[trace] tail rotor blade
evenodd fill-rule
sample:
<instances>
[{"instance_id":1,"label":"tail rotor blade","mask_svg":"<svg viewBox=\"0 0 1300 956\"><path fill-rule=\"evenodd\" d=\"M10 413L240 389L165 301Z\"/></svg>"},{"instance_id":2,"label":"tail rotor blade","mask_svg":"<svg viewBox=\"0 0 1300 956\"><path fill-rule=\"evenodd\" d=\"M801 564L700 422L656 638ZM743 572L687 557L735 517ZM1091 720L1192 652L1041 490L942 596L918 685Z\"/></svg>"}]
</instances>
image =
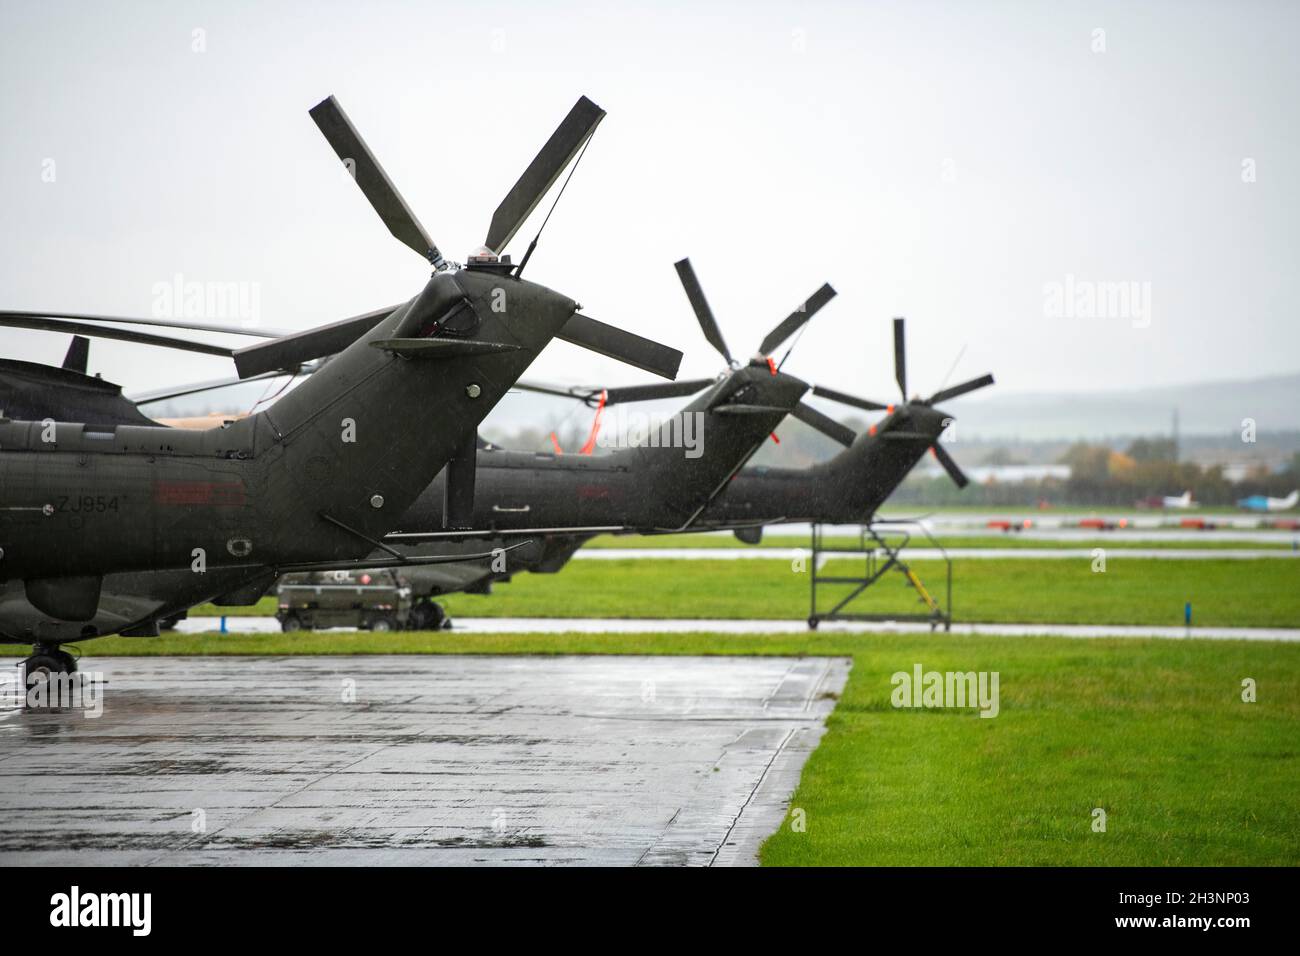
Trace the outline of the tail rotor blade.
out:
<instances>
[{"instance_id":1,"label":"tail rotor blade","mask_svg":"<svg viewBox=\"0 0 1300 956\"><path fill-rule=\"evenodd\" d=\"M707 341L731 364L733 360L689 260L686 258L675 263L675 267Z\"/></svg>"},{"instance_id":2,"label":"tail rotor blade","mask_svg":"<svg viewBox=\"0 0 1300 956\"><path fill-rule=\"evenodd\" d=\"M989 374L948 388L943 389L937 392L927 400L927 404L935 404L976 390L994 384L994 377Z\"/></svg>"},{"instance_id":3,"label":"tail rotor blade","mask_svg":"<svg viewBox=\"0 0 1300 956\"><path fill-rule=\"evenodd\" d=\"M587 141L605 115L605 111L582 95L496 209L491 222L485 244L499 255L533 210Z\"/></svg>"},{"instance_id":4,"label":"tail rotor blade","mask_svg":"<svg viewBox=\"0 0 1300 956\"><path fill-rule=\"evenodd\" d=\"M895 371L898 384L904 401L907 400L905 343L905 318L898 317L893 319Z\"/></svg>"},{"instance_id":5,"label":"tail rotor blade","mask_svg":"<svg viewBox=\"0 0 1300 956\"><path fill-rule=\"evenodd\" d=\"M969 484L969 480L952 458L938 443L931 446L931 450L940 464L958 487L963 488Z\"/></svg>"},{"instance_id":6,"label":"tail rotor blade","mask_svg":"<svg viewBox=\"0 0 1300 956\"><path fill-rule=\"evenodd\" d=\"M616 387L605 390L606 398L605 402L606 406L622 403L655 400L689 396L715 384L715 379L698 379L624 387Z\"/></svg>"},{"instance_id":7,"label":"tail rotor blade","mask_svg":"<svg viewBox=\"0 0 1300 956\"><path fill-rule=\"evenodd\" d=\"M393 236L438 267L444 262L440 252L334 97L330 96L308 112L326 139L352 175L361 190Z\"/></svg>"},{"instance_id":8,"label":"tail rotor blade","mask_svg":"<svg viewBox=\"0 0 1300 956\"><path fill-rule=\"evenodd\" d=\"M698 379L605 389L582 386L565 387L524 380L518 380L512 388L576 400L593 407L599 404L603 393L605 406L629 402L665 399L692 395L714 384L715 379Z\"/></svg>"},{"instance_id":9,"label":"tail rotor blade","mask_svg":"<svg viewBox=\"0 0 1300 956\"><path fill-rule=\"evenodd\" d=\"M758 350L761 355L770 355L796 331L806 323L826 304L836 295L836 291L827 282L816 292L770 332L760 345Z\"/></svg>"},{"instance_id":10,"label":"tail rotor blade","mask_svg":"<svg viewBox=\"0 0 1300 956\"><path fill-rule=\"evenodd\" d=\"M443 499L443 529L470 529L473 525L477 453L479 436L475 433L469 433L446 466Z\"/></svg>"},{"instance_id":11,"label":"tail rotor blade","mask_svg":"<svg viewBox=\"0 0 1300 956\"><path fill-rule=\"evenodd\" d=\"M857 437L852 430L801 401L791 412L793 417L822 433L846 447L850 446Z\"/></svg>"},{"instance_id":12,"label":"tail rotor blade","mask_svg":"<svg viewBox=\"0 0 1300 956\"><path fill-rule=\"evenodd\" d=\"M828 388L821 386L814 386L812 390L813 394L843 404L869 411L879 411L888 409L888 405L860 398Z\"/></svg>"},{"instance_id":13,"label":"tail rotor blade","mask_svg":"<svg viewBox=\"0 0 1300 956\"><path fill-rule=\"evenodd\" d=\"M635 334L593 319L576 312L564 325L555 337L670 380L675 379L682 357L681 352Z\"/></svg>"}]
</instances>

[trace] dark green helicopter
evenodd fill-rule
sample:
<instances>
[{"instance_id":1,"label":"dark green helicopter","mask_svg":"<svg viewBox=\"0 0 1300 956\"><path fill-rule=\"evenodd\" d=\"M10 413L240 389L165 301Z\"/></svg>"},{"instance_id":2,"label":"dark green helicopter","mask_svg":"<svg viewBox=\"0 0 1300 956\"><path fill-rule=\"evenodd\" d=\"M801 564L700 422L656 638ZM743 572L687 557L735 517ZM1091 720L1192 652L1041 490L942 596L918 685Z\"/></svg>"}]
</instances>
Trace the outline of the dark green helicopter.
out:
<instances>
[{"instance_id":1,"label":"dark green helicopter","mask_svg":"<svg viewBox=\"0 0 1300 956\"><path fill-rule=\"evenodd\" d=\"M398 524L402 530L384 537L385 543L408 555L431 555L459 549L466 551L488 541L499 547L525 534L530 545L512 554L505 571L480 564L412 569L408 575L418 593L422 581L437 594L461 590L484 593L492 582L507 580L520 570L554 574L584 545L598 534L645 534L730 530L745 543L757 544L766 525L788 523L861 524L868 521L926 453L931 452L959 487L969 481L939 441L954 417L935 405L993 384L992 374L936 391L930 398L906 397L905 321L899 317L893 324L896 377L904 400L897 404L874 402L818 385L811 389L815 395L862 410L886 412L885 417L860 435L800 401L790 413L846 448L831 459L806 468L740 467L704 506L676 527L652 526L636 499L638 486L617 469L601 468L601 459L592 462L591 477L600 476L600 493L590 495L583 511L586 526L557 527L555 507L547 503L564 500L564 490L573 488L560 461L497 451L480 453L479 531L469 537L430 529L438 526L436 479L431 494L422 495ZM628 388L627 398L662 397L699 381ZM532 520L534 502L539 504L543 520ZM484 466L495 457L502 464Z\"/></svg>"},{"instance_id":2,"label":"dark green helicopter","mask_svg":"<svg viewBox=\"0 0 1300 956\"><path fill-rule=\"evenodd\" d=\"M643 385L600 392L574 392L520 382L518 387L578 398L601 408L638 400L705 391L698 399L660 425L640 445L599 457L518 455L480 443L474 496L466 523L455 526L462 532L493 528L502 514L527 517L531 508L512 506L496 497L501 488L510 488L527 472L542 468L549 504L537 510L558 527L573 527L584 522L590 501L603 514L617 507L620 520L649 531L687 527L770 435L787 414L811 412L800 402L809 384L780 370L769 356L836 295L826 283L771 330L748 363L739 362L722 346L727 367L717 378L667 384L667 389ZM397 553L414 559L482 553L487 547L496 552L495 561L408 567L402 573L422 598L411 613L415 627L436 626L442 619L441 609L428 597L465 588L501 572L504 549L520 542L516 535L510 542L493 539L447 540L412 551L403 547ZM559 559L566 559L586 538L554 536L544 542L532 540L512 551L506 564L510 573L540 569ZM708 339L721 342L720 333L688 260L675 264ZM422 494L421 521L435 514L440 526L449 513L446 471ZM119 413L143 417L132 403L118 395L112 404L98 398L83 414L101 416L100 401ZM228 383L223 381L162 390L146 397L150 400L192 393ZM135 575L134 589L141 599L156 592L146 572ZM375 561L390 561L394 554L380 550L374 553Z\"/></svg>"},{"instance_id":3,"label":"dark green helicopter","mask_svg":"<svg viewBox=\"0 0 1300 956\"><path fill-rule=\"evenodd\" d=\"M258 376L332 354L320 370L265 411L211 430L190 431L134 422L0 419L0 641L34 644L27 671L68 670L75 664L61 643L113 633L157 634L157 619L212 598L235 604L255 600L282 572L357 568L439 471L448 470L449 501L471 498L477 426L551 339L557 337L672 378L681 353L582 316L575 301L522 277L500 253L541 198L585 144L605 113L583 96L497 208L483 248L463 268L444 260L332 96L310 112L393 235L428 259L435 270L421 291L405 304L232 351L208 345L192 349L230 355L242 377ZM156 335L86 325L84 320L195 327L185 323L50 313L0 312L2 323L139 341ZM408 559L393 553L387 565L463 560L459 554Z\"/></svg>"},{"instance_id":4,"label":"dark green helicopter","mask_svg":"<svg viewBox=\"0 0 1300 956\"><path fill-rule=\"evenodd\" d=\"M698 519L700 530L741 528L783 523L861 524L869 519L926 453L930 452L960 488L970 482L940 442L943 431L956 419L936 405L994 384L991 373L941 389L926 398L907 395L904 318L894 318L893 327L896 378L903 398L902 403L879 403L820 386L813 387L814 394L861 410L886 412L885 417L858 436L840 423L821 430L846 448L828 461L801 469L759 467L743 469L724 495L719 496Z\"/></svg>"},{"instance_id":5,"label":"dark green helicopter","mask_svg":"<svg viewBox=\"0 0 1300 956\"><path fill-rule=\"evenodd\" d=\"M401 529L443 528L422 544L398 546L398 552L409 557L473 552L486 546L500 549L519 539L516 530L527 527L528 544L493 564L410 568L402 573L419 599L410 615L413 628L441 627L446 617L431 597L463 590L482 590L487 583L521 572L558 570L595 532L662 533L693 530L700 515L725 491L736 474L790 413L806 420L820 415L801 401L810 385L783 371L771 355L836 295L826 283L765 335L753 356L743 363L732 357L688 259L675 266L707 340L722 354L727 366L716 378L597 390L568 390L521 382L519 388L578 398L600 410L623 403L701 394L677 413L646 431L637 445L595 457L511 452L488 446L479 448L474 498L468 520L450 518L447 473L440 474L402 519Z\"/></svg>"},{"instance_id":6,"label":"dark green helicopter","mask_svg":"<svg viewBox=\"0 0 1300 956\"><path fill-rule=\"evenodd\" d=\"M603 390L558 388L519 383L519 387L577 397L595 406L705 392L665 424L664 440L594 458L508 452L480 442L473 508L468 527L447 528L446 474L441 474L396 525L402 530L371 556L377 563L398 554L414 559L503 548L525 536L529 542L499 561L410 567L402 572L421 600L412 611L413 628L441 626L445 616L430 597L465 590L479 592L522 571L557 572L583 544L599 533L662 533L719 529L734 530L743 541L758 542L764 524L791 522L858 523L868 519L928 449L932 451L960 486L967 480L937 440L951 418L933 405L992 383L990 375L896 406L864 400L818 385L813 394L866 410L887 412L887 418L860 436L800 400L809 386L781 370L790 352L777 364L764 354L774 351L834 294L826 285L771 332L748 364L732 358L688 260L676 266L705 335L727 361L729 369L717 378ZM848 448L832 460L808 469L741 468L788 412ZM706 437L698 459L689 458L668 436L691 415L705 416L698 434ZM894 321L896 374L906 396L904 322Z\"/></svg>"}]
</instances>

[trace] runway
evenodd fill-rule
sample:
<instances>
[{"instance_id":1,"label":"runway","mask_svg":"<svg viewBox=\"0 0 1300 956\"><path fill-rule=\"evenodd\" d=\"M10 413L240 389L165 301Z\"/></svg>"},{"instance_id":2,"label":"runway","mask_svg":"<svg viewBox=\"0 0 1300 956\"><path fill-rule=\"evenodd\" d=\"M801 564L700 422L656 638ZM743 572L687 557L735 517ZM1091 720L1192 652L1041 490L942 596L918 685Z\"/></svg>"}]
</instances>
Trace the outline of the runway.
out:
<instances>
[{"instance_id":1,"label":"runway","mask_svg":"<svg viewBox=\"0 0 1300 956\"><path fill-rule=\"evenodd\" d=\"M768 634L798 634L810 631L805 620L697 619L593 619L571 618L454 618L452 632L468 635L490 633L535 634L583 633L600 634L667 633ZM1212 627L1193 627L1149 625L1071 625L1023 623L956 623L952 624L951 633L961 635L1020 637L1033 636L1055 636L1071 638L1130 638L1242 640L1300 642L1300 628ZM930 626L924 622L822 622L818 633L862 633L879 634L930 633ZM280 625L272 617L228 617L225 628L232 633L279 633ZM221 618L198 618L178 622L177 630L183 634L220 631Z\"/></svg>"},{"instance_id":2,"label":"runway","mask_svg":"<svg viewBox=\"0 0 1300 956\"><path fill-rule=\"evenodd\" d=\"M102 713L21 710L13 699L0 712L0 865L445 865L449 864L742 865L753 863L759 843L783 824L788 799L847 678L849 661L834 658L399 656L265 658L86 658L80 663L83 676L101 675ZM15 681L17 669L4 666L0 681Z\"/></svg>"},{"instance_id":3,"label":"runway","mask_svg":"<svg viewBox=\"0 0 1300 956\"><path fill-rule=\"evenodd\" d=\"M984 527L958 529L946 528L936 529L938 537L945 540L955 538L986 538L992 536L1004 536L1008 541L1093 542L1199 542L1210 540L1218 542L1283 544L1294 548L1300 546L1300 536L1293 531L1216 529L1206 530L1171 528L1160 530L1136 530L1129 528L1104 531L1077 528L1039 529L1005 532Z\"/></svg>"},{"instance_id":4,"label":"runway","mask_svg":"<svg viewBox=\"0 0 1300 956\"><path fill-rule=\"evenodd\" d=\"M574 560L775 560L790 561L811 554L808 549L757 546L748 548L585 548L574 554ZM946 557L956 560L1075 560L1090 561L1095 557L1093 548L950 548L945 552L935 548L909 546L905 552L906 560L941 560ZM1185 549L1116 547L1106 549L1108 560L1131 558L1174 560L1218 560L1300 559L1300 550L1270 549ZM826 555L832 559L856 559L858 554L830 552Z\"/></svg>"},{"instance_id":5,"label":"runway","mask_svg":"<svg viewBox=\"0 0 1300 956\"><path fill-rule=\"evenodd\" d=\"M1077 522L1086 516L1036 520L1034 526L1027 529L1020 527L1021 518L1012 519L1013 531L988 527L987 520L1005 519L1009 516L926 518L922 522L938 539L1004 537L1009 541L1033 541L1076 542L1114 539L1119 541L1140 542L1170 541L1193 542L1209 540L1240 543L1280 543L1300 547L1300 531L1279 528L1260 528L1257 521L1213 518L1218 526L1204 529L1186 528L1149 519L1130 519L1126 527L1105 529L1077 527ZM811 525L792 523L768 525L764 532L771 537L810 537ZM821 529L826 536L857 537L861 529L858 525L825 525ZM732 537L730 532L702 532L722 538ZM915 536L919 545L925 539L919 533Z\"/></svg>"},{"instance_id":6,"label":"runway","mask_svg":"<svg viewBox=\"0 0 1300 956\"><path fill-rule=\"evenodd\" d=\"M907 520L919 517L927 526L947 532L954 529L978 529L983 533L988 533L987 527L990 522L1010 521L1014 526L1030 520L1033 529L1076 529L1081 521L1099 519L1110 522L1125 521L1126 527L1117 533L1126 533L1133 529L1156 529L1181 530L1182 521L1202 521L1215 525L1215 529L1200 530L1192 529L1192 533L1214 533L1226 529L1246 530L1259 529L1271 522L1284 522L1296 519L1298 512L1203 512L1198 509L1149 511L1140 510L1099 512L1093 511L1044 511L1029 508L1020 510L923 514L881 513L879 517L885 520Z\"/></svg>"}]
</instances>

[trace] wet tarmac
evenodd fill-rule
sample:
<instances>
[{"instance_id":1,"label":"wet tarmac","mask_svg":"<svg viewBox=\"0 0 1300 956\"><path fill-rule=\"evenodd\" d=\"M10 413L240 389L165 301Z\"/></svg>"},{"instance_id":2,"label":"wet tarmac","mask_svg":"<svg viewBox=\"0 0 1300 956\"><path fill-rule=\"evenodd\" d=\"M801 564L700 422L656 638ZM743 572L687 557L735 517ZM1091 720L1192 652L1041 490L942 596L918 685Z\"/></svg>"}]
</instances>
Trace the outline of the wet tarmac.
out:
<instances>
[{"instance_id":1,"label":"wet tarmac","mask_svg":"<svg viewBox=\"0 0 1300 956\"><path fill-rule=\"evenodd\" d=\"M452 632L469 635L491 633L530 634L586 633L597 634L690 633L745 634L807 633L809 629L806 620L716 619L509 618L505 617L473 618L455 617ZM1300 628L1272 628L1217 626L1135 625L1076 625L1020 623L955 623L951 627L952 634L1007 637L1056 636L1071 638L1128 638L1250 640L1292 642L1300 641ZM820 632L888 634L931 632L929 623L906 621L837 621L819 623ZM280 625L273 617L227 617L224 629L231 633L280 633ZM199 617L180 622L176 630L182 633L220 632L223 626L219 617ZM340 633L355 629L333 629Z\"/></svg>"},{"instance_id":2,"label":"wet tarmac","mask_svg":"<svg viewBox=\"0 0 1300 956\"><path fill-rule=\"evenodd\" d=\"M101 694L102 710L30 711L0 686L0 865L507 864L711 865L750 864L761 841L783 823L790 794L847 677L849 661L829 658L539 657L393 656L266 658L86 658L80 666ZM0 676L13 689L17 669L4 667Z\"/></svg>"}]
</instances>

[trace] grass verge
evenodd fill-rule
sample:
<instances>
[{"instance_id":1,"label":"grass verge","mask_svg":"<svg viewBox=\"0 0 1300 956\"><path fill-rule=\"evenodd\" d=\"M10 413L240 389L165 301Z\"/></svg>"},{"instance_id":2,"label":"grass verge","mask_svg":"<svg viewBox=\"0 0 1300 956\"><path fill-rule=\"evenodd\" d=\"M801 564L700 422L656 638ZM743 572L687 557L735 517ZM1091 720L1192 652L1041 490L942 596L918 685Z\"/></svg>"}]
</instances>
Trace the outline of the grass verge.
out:
<instances>
[{"instance_id":1,"label":"grass verge","mask_svg":"<svg viewBox=\"0 0 1300 956\"><path fill-rule=\"evenodd\" d=\"M1182 625L1185 602L1193 603L1193 623L1220 626L1300 626L1300 562L1267 560L1181 561L1127 558L1111 552L1104 573L1094 573L1090 559L954 561L953 570L954 614L959 621L980 622ZM632 560L573 562L557 575L521 575L489 596L452 595L443 602L453 617L553 617L803 619L809 614L809 575L782 561L642 561ZM854 606L861 610L896 614L924 610L898 573L891 572ZM917 561L911 565L937 594L942 588L944 568L939 562ZM830 562L829 574L861 569L861 562ZM848 592L840 585L823 590L821 597L837 598Z\"/></svg>"},{"instance_id":2,"label":"grass verge","mask_svg":"<svg viewBox=\"0 0 1300 956\"><path fill-rule=\"evenodd\" d=\"M964 549L991 548L1014 550L1111 548L1115 549L1292 550L1300 535L1288 532L1274 532L1268 541L1217 540L1212 532L1206 532L1204 537L1193 540L1178 538L1152 540L1128 538L1120 531L1110 536L1060 540L1023 536L1016 533L963 536L936 535L936 539L944 549L956 552ZM677 548L720 549L809 548L809 537L805 535L765 535L759 545L747 545L729 534L689 534L628 536L600 535L584 546L593 549L670 549ZM857 546L860 540L855 536L827 535L823 546L841 547ZM922 548L930 547L930 542L922 536L915 536L911 546Z\"/></svg>"},{"instance_id":3,"label":"grass verge","mask_svg":"<svg viewBox=\"0 0 1300 956\"><path fill-rule=\"evenodd\" d=\"M769 865L1298 865L1300 855L1300 646L1258 642L972 638L937 635L862 635L815 633L792 635L643 634L469 635L444 632L383 634L347 633L171 636L157 639L105 638L83 645L93 655L445 653L500 654L754 654L851 656L854 665L821 744L806 764L791 806L802 811L803 831L795 830L793 814L764 844L760 858ZM929 670L999 672L999 716L983 720L972 710L894 709L890 676L918 664ZM1257 703L1241 701L1243 679L1256 681ZM1098 808L1106 813L1106 832L1093 832Z\"/></svg>"},{"instance_id":4,"label":"grass verge","mask_svg":"<svg viewBox=\"0 0 1300 956\"><path fill-rule=\"evenodd\" d=\"M1194 626L1300 627L1300 563L1287 560L1168 560L1127 557L1110 551L1104 573L1093 572L1090 558L1054 560L1008 559L953 561L954 619L967 622L1182 625L1184 604L1192 602ZM573 561L556 575L523 574L486 596L458 594L439 599L454 617L523 617L725 619L805 619L809 612L809 576L781 560L652 560ZM892 572L853 606L856 610L883 613L912 613L923 609L900 575ZM219 609L203 604L190 616L274 614L275 597L267 597L254 607ZM911 564L930 589L941 595L945 570L940 562L918 561ZM860 572L861 562L837 561L827 565L827 573ZM848 591L842 586L823 589L820 598L837 599Z\"/></svg>"}]
</instances>

